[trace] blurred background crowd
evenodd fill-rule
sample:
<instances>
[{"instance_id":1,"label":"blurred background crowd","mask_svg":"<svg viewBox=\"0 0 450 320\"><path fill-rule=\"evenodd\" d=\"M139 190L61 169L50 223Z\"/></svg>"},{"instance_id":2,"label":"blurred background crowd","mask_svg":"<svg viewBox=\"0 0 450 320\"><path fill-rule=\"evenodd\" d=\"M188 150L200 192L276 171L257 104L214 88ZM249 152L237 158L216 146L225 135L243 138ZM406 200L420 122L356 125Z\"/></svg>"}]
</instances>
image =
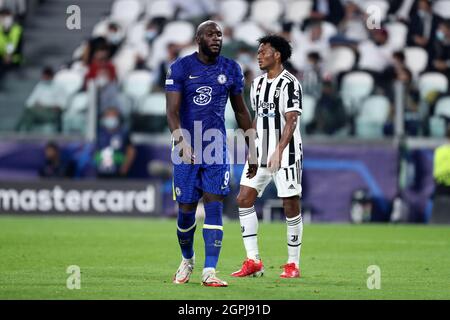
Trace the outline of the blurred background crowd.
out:
<instances>
[{"instance_id":1,"label":"blurred background crowd","mask_svg":"<svg viewBox=\"0 0 450 320\"><path fill-rule=\"evenodd\" d=\"M83 2L81 19L88 19L88 15L94 15L92 30L75 31L81 38L80 43L62 42L57 30L65 28L66 11L57 12L56 1L44 0L35 2L34 14L27 14L27 2L23 0L1 0L0 5L0 72L4 97L9 81L18 79L30 82L26 90L12 90L10 100L23 101L23 105L16 105L3 130L73 134L82 134L86 129L85 117L88 107L87 82L93 79L98 87L98 110L100 114L108 108L118 109L124 122L132 132L158 133L167 131L164 109L164 79L169 66L175 59L195 51L194 34L197 23L211 18L221 24L224 32L223 55L235 59L240 63L246 78L246 96L247 101L250 81L260 73L256 61L257 38L267 33L280 33L291 41L294 51L291 61L286 66L302 82L304 97L303 132L307 134L377 138L394 134L395 81L404 84L404 133L409 136L443 136L450 116L450 97L448 91L450 64L450 1L416 0L288 0L281 1L209 0L127 0ZM28 38L41 32L46 41L54 41L49 58L39 54L40 43ZM2 113L11 112L8 100L3 97ZM226 114L229 127L235 126L232 114ZM37 75L38 68L41 75L36 87L31 85ZM17 77L5 75L9 73L20 73Z\"/></svg>"}]
</instances>

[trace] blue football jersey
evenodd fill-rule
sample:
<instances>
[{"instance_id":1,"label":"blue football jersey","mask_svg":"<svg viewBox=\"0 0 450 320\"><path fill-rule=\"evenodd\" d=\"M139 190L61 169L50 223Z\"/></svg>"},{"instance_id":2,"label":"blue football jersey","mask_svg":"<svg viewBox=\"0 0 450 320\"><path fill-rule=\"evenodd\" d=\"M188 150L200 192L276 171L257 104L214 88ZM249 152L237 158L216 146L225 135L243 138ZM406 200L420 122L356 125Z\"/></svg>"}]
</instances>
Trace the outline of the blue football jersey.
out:
<instances>
[{"instance_id":1,"label":"blue football jersey","mask_svg":"<svg viewBox=\"0 0 450 320\"><path fill-rule=\"evenodd\" d=\"M182 93L182 100L180 110L180 120L182 128L188 130L191 136L191 144L194 148L194 121L201 121L202 134L209 129L218 129L222 133L224 156L226 153L226 134L224 114L229 95L238 95L242 94L244 85L244 78L240 66L233 60L220 56L217 58L216 63L208 65L203 63L199 60L196 52L185 57L177 59L171 66L167 74L166 83L166 91L176 91ZM204 149L210 142L205 142L202 145Z\"/></svg>"}]
</instances>

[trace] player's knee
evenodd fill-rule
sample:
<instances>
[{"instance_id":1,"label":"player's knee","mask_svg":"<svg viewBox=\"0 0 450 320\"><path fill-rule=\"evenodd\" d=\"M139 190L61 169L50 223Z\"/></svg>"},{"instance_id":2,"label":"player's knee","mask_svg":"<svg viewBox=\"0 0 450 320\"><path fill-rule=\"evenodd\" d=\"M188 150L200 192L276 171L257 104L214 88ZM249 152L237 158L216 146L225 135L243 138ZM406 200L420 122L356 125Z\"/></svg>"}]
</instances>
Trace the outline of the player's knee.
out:
<instances>
[{"instance_id":1,"label":"player's knee","mask_svg":"<svg viewBox=\"0 0 450 320\"><path fill-rule=\"evenodd\" d=\"M240 193L239 194L237 197L237 203L238 207L243 208L249 208L253 206L254 204L254 200L249 197L245 195L247 194Z\"/></svg>"},{"instance_id":2,"label":"player's knee","mask_svg":"<svg viewBox=\"0 0 450 320\"><path fill-rule=\"evenodd\" d=\"M291 216L297 216L300 212L300 205L299 198L297 197L291 197L289 198L283 198L283 206L286 216L290 217Z\"/></svg>"}]
</instances>

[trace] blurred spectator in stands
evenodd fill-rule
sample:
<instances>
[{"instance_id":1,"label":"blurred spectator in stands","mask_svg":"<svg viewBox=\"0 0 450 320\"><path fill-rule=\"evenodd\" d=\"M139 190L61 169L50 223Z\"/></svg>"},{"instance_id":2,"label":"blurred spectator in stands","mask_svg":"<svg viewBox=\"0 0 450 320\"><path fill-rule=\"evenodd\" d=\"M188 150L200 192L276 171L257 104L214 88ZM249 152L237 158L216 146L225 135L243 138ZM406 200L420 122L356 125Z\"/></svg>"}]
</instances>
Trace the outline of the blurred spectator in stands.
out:
<instances>
[{"instance_id":1,"label":"blurred spectator in stands","mask_svg":"<svg viewBox=\"0 0 450 320\"><path fill-rule=\"evenodd\" d=\"M322 21L318 19L311 19L306 26L304 33L300 35L298 39L294 39L294 44L293 53L291 61L295 67L299 70L303 70L306 66L307 61L307 57L310 52L320 52L323 59L326 60L328 56L330 48L328 36L324 35L322 25Z\"/></svg>"},{"instance_id":2,"label":"blurred spectator in stands","mask_svg":"<svg viewBox=\"0 0 450 320\"><path fill-rule=\"evenodd\" d=\"M309 52L307 60L307 64L302 73L301 79L302 89L304 94L310 95L317 99L319 99L322 92L322 58L318 52Z\"/></svg>"},{"instance_id":3,"label":"blurred spectator in stands","mask_svg":"<svg viewBox=\"0 0 450 320\"><path fill-rule=\"evenodd\" d=\"M450 147L450 126L448 126L446 134L447 142L435 150L434 157L434 163L433 176L435 180L435 187L433 209L430 223L450 223Z\"/></svg>"},{"instance_id":4,"label":"blurred spectator in stands","mask_svg":"<svg viewBox=\"0 0 450 320\"><path fill-rule=\"evenodd\" d=\"M410 46L418 46L424 48L428 53L430 59L432 59L433 55L433 41L439 24L440 18L432 12L432 0L418 0L416 11L412 12L411 19L409 24L407 44ZM433 60L428 60L430 62Z\"/></svg>"},{"instance_id":5,"label":"blurred spectator in stands","mask_svg":"<svg viewBox=\"0 0 450 320\"><path fill-rule=\"evenodd\" d=\"M311 17L315 18L319 18L332 23L338 25L344 16L344 8L340 0L314 0L311 15Z\"/></svg>"},{"instance_id":6,"label":"blurred spectator in stands","mask_svg":"<svg viewBox=\"0 0 450 320\"><path fill-rule=\"evenodd\" d=\"M448 77L450 83L450 19L444 21L440 23L439 27L436 33L436 40L434 44L434 59L432 62L433 71L434 70L444 73Z\"/></svg>"},{"instance_id":7,"label":"blurred spectator in stands","mask_svg":"<svg viewBox=\"0 0 450 320\"><path fill-rule=\"evenodd\" d=\"M22 63L22 50L23 30L22 26L15 22L14 16L9 9L4 9L0 11L0 77L7 71L17 67Z\"/></svg>"},{"instance_id":8,"label":"blurred spectator in stands","mask_svg":"<svg viewBox=\"0 0 450 320\"><path fill-rule=\"evenodd\" d=\"M53 141L49 141L46 145L44 150L45 162L43 166L39 169L39 173L40 177L45 178L69 178L74 176L75 172L75 164L72 160L66 161L62 158L60 147Z\"/></svg>"},{"instance_id":9,"label":"blurred spectator in stands","mask_svg":"<svg viewBox=\"0 0 450 320\"><path fill-rule=\"evenodd\" d=\"M366 25L367 17L365 13L360 7L358 1L354 0L345 0L344 12L344 17L340 22L338 26L338 36L340 40L349 42L349 44L365 40L368 38L368 33Z\"/></svg>"},{"instance_id":10,"label":"blurred spectator in stands","mask_svg":"<svg viewBox=\"0 0 450 320\"><path fill-rule=\"evenodd\" d=\"M66 102L65 96L62 91L65 90L56 84L53 80L54 76L54 72L51 67L45 67L42 72L40 80L33 90L26 102L26 108L17 126L17 130L22 131L30 131L34 126L42 124L53 124L58 132L61 132L61 114Z\"/></svg>"},{"instance_id":11,"label":"blurred spectator in stands","mask_svg":"<svg viewBox=\"0 0 450 320\"><path fill-rule=\"evenodd\" d=\"M385 83L384 90L391 103L392 107L390 119L386 124L384 129L386 135L393 135L394 131L394 122L395 106L394 108L395 98L394 85L397 80L403 83L405 95L404 98L404 105L405 133L410 136L417 136L419 133L421 125L421 118L419 106L420 96L419 92L414 85L412 73L406 65L405 60L405 56L403 52L399 51L393 54L393 64L387 68L383 76Z\"/></svg>"},{"instance_id":12,"label":"blurred spectator in stands","mask_svg":"<svg viewBox=\"0 0 450 320\"><path fill-rule=\"evenodd\" d=\"M158 72L157 79L157 90L163 91L165 87L166 75L168 71L171 64L178 58L181 48L180 46L174 43L169 43L167 46L167 58L163 61L161 63L157 71Z\"/></svg>"},{"instance_id":13,"label":"blurred spectator in stands","mask_svg":"<svg viewBox=\"0 0 450 320\"><path fill-rule=\"evenodd\" d=\"M13 15L15 15L20 23L24 22L25 16L26 16L27 6L26 0L0 0L0 10L3 9L7 9L11 11Z\"/></svg>"},{"instance_id":14,"label":"blurred spectator in stands","mask_svg":"<svg viewBox=\"0 0 450 320\"><path fill-rule=\"evenodd\" d=\"M216 14L218 6L217 0L169 0L175 8L175 16L176 20L188 20L192 22L196 25L200 23L205 20L209 19L212 15Z\"/></svg>"},{"instance_id":15,"label":"blurred spectator in stands","mask_svg":"<svg viewBox=\"0 0 450 320\"><path fill-rule=\"evenodd\" d=\"M85 87L87 87L89 81L92 80L94 81L98 90L98 106L99 112L101 112L112 105L122 107L119 101L119 96L120 92L116 74L116 70L110 59L109 51L109 47L102 47L97 49L93 57L92 62L89 67L89 70L85 78Z\"/></svg>"},{"instance_id":16,"label":"blurred spectator in stands","mask_svg":"<svg viewBox=\"0 0 450 320\"><path fill-rule=\"evenodd\" d=\"M103 112L101 116L100 121L96 145L95 162L96 164L97 176L101 178L114 178L125 177L127 176L134 161L136 154L135 148L131 142L128 130L125 126L121 115L118 109L113 107L110 107Z\"/></svg>"},{"instance_id":17,"label":"blurred spectator in stands","mask_svg":"<svg viewBox=\"0 0 450 320\"><path fill-rule=\"evenodd\" d=\"M322 83L322 94L320 98L317 102L313 119L306 129L308 133L319 134L324 134L331 135L346 125L347 118L345 109L340 98L336 93L332 81L327 80Z\"/></svg>"},{"instance_id":18,"label":"blurred spectator in stands","mask_svg":"<svg viewBox=\"0 0 450 320\"><path fill-rule=\"evenodd\" d=\"M388 41L389 36L387 30L383 28L379 29L374 29L370 31L371 39L361 42L358 46L359 58L358 69L368 72L372 75L375 81L376 89L381 90L380 94L385 94L384 90L386 89L386 81L390 81L384 78L386 70L392 63L392 57L394 49Z\"/></svg>"},{"instance_id":19,"label":"blurred spectator in stands","mask_svg":"<svg viewBox=\"0 0 450 320\"><path fill-rule=\"evenodd\" d=\"M114 22L110 22L107 28L106 39L109 45L109 56L110 58L114 57L121 47L124 41L125 37L124 31L122 29L119 24L118 24Z\"/></svg>"}]
</instances>

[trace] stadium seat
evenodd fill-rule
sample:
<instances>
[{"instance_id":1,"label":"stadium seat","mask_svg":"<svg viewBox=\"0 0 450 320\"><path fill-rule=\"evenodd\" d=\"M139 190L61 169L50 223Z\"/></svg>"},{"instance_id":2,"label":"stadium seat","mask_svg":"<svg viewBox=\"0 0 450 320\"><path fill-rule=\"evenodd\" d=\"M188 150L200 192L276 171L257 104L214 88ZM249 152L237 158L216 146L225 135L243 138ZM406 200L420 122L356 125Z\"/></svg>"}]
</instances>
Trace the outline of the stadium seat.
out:
<instances>
[{"instance_id":1,"label":"stadium seat","mask_svg":"<svg viewBox=\"0 0 450 320\"><path fill-rule=\"evenodd\" d=\"M450 96L444 96L446 97L441 97L437 102L435 108L435 115L444 117L450 120Z\"/></svg>"},{"instance_id":2,"label":"stadium seat","mask_svg":"<svg viewBox=\"0 0 450 320\"><path fill-rule=\"evenodd\" d=\"M67 99L69 98L81 89L84 81L83 76L79 72L67 69L63 69L55 74L54 81L56 83L63 88Z\"/></svg>"},{"instance_id":3,"label":"stadium seat","mask_svg":"<svg viewBox=\"0 0 450 320\"><path fill-rule=\"evenodd\" d=\"M330 74L336 75L342 72L348 71L352 69L355 63L356 59L355 52L351 49L347 47L338 47L331 49L330 54L328 57L327 62L325 68L326 71L332 73Z\"/></svg>"},{"instance_id":4,"label":"stadium seat","mask_svg":"<svg viewBox=\"0 0 450 320\"><path fill-rule=\"evenodd\" d=\"M406 44L407 36L408 29L406 25L400 22L391 22L386 24L386 28L388 32L389 36L388 43L396 50L400 50L404 48Z\"/></svg>"},{"instance_id":5,"label":"stadium seat","mask_svg":"<svg viewBox=\"0 0 450 320\"><path fill-rule=\"evenodd\" d=\"M341 96L345 107L350 115L358 113L359 106L365 97L369 96L372 92L374 88L374 79L369 73L360 71L356 71L348 73L344 76L342 80L341 91Z\"/></svg>"},{"instance_id":6,"label":"stadium seat","mask_svg":"<svg viewBox=\"0 0 450 320\"><path fill-rule=\"evenodd\" d=\"M137 132L160 133L168 130L166 115L166 106L165 97L164 93L153 93L144 97L138 107L137 112L132 115L133 130Z\"/></svg>"},{"instance_id":7,"label":"stadium seat","mask_svg":"<svg viewBox=\"0 0 450 320\"><path fill-rule=\"evenodd\" d=\"M146 23L145 21L140 21L130 26L127 31L126 40L127 43L132 45L136 45L141 43L145 41L145 37Z\"/></svg>"},{"instance_id":8,"label":"stadium seat","mask_svg":"<svg viewBox=\"0 0 450 320\"><path fill-rule=\"evenodd\" d=\"M286 7L286 12L285 19L288 21L301 24L305 18L306 18L310 15L313 5L313 1L311 0L292 0L287 2Z\"/></svg>"},{"instance_id":9,"label":"stadium seat","mask_svg":"<svg viewBox=\"0 0 450 320\"><path fill-rule=\"evenodd\" d=\"M107 34L108 26L111 21L111 20L107 18L100 21L94 25L92 33L92 37L97 37L104 36Z\"/></svg>"},{"instance_id":10,"label":"stadium seat","mask_svg":"<svg viewBox=\"0 0 450 320\"><path fill-rule=\"evenodd\" d=\"M224 23L229 26L233 26L242 21L246 15L248 10L248 2L244 0L226 0L220 2L220 12L222 16Z\"/></svg>"},{"instance_id":11,"label":"stadium seat","mask_svg":"<svg viewBox=\"0 0 450 320\"><path fill-rule=\"evenodd\" d=\"M174 43L182 45L188 44L192 42L194 38L195 32L194 26L190 23L185 21L174 21L168 23L165 27L162 36L166 39L167 43Z\"/></svg>"},{"instance_id":12,"label":"stadium seat","mask_svg":"<svg viewBox=\"0 0 450 320\"><path fill-rule=\"evenodd\" d=\"M62 119L63 133L83 133L86 128L86 112L88 108L89 102L89 98L88 93L84 92L78 93L71 99L67 108L63 115Z\"/></svg>"},{"instance_id":13,"label":"stadium seat","mask_svg":"<svg viewBox=\"0 0 450 320\"><path fill-rule=\"evenodd\" d=\"M115 0L112 6L111 13L111 19L119 23L126 28L133 23L137 21L143 10L141 2L138 0Z\"/></svg>"},{"instance_id":14,"label":"stadium seat","mask_svg":"<svg viewBox=\"0 0 450 320\"><path fill-rule=\"evenodd\" d=\"M134 100L135 105L139 106L139 102L147 95L149 94L152 88L153 78L151 73L147 71L141 70L133 71L127 75L123 82L123 92Z\"/></svg>"},{"instance_id":15,"label":"stadium seat","mask_svg":"<svg viewBox=\"0 0 450 320\"><path fill-rule=\"evenodd\" d=\"M390 103L388 99L384 96L379 95L371 96L364 100L359 114L356 119L356 135L360 137L367 138L379 138L383 136L383 128L388 119L390 111Z\"/></svg>"},{"instance_id":16,"label":"stadium seat","mask_svg":"<svg viewBox=\"0 0 450 320\"><path fill-rule=\"evenodd\" d=\"M270 27L274 23L278 21L283 11L282 3L274 0L259 0L252 2L250 19L266 27Z\"/></svg>"},{"instance_id":17,"label":"stadium seat","mask_svg":"<svg viewBox=\"0 0 450 320\"><path fill-rule=\"evenodd\" d=\"M337 27L333 24L327 21L323 21L322 24L322 29L323 37L328 38L329 38L337 34L338 32Z\"/></svg>"},{"instance_id":18,"label":"stadium seat","mask_svg":"<svg viewBox=\"0 0 450 320\"><path fill-rule=\"evenodd\" d=\"M126 77L127 73L128 74L134 70L136 64L136 60L138 53L137 49L133 46L129 45L125 45L113 58L113 63L116 69L117 76L120 82Z\"/></svg>"},{"instance_id":19,"label":"stadium seat","mask_svg":"<svg viewBox=\"0 0 450 320\"><path fill-rule=\"evenodd\" d=\"M430 117L429 122L430 133L431 137L442 138L445 136L446 128L446 121L444 118L437 116L432 116L434 117Z\"/></svg>"},{"instance_id":20,"label":"stadium seat","mask_svg":"<svg viewBox=\"0 0 450 320\"><path fill-rule=\"evenodd\" d=\"M422 100L426 99L427 95L433 92L445 93L448 89L448 81L447 77L440 73L436 72L427 72L420 76L418 84L419 84L420 96Z\"/></svg>"},{"instance_id":21,"label":"stadium seat","mask_svg":"<svg viewBox=\"0 0 450 320\"><path fill-rule=\"evenodd\" d=\"M257 41L255 40L261 37L264 36L265 32L254 22L247 21L237 25L234 30L234 36L235 40L240 40L251 46L257 46Z\"/></svg>"},{"instance_id":22,"label":"stadium seat","mask_svg":"<svg viewBox=\"0 0 450 320\"><path fill-rule=\"evenodd\" d=\"M163 17L169 20L173 19L175 13L175 9L171 1L161 0L156 0L158 1L154 1L148 2L148 3L146 7L146 15L148 18Z\"/></svg>"},{"instance_id":23,"label":"stadium seat","mask_svg":"<svg viewBox=\"0 0 450 320\"><path fill-rule=\"evenodd\" d=\"M448 19L450 19L450 1L446 0L437 0L433 5L433 10L435 13L443 18Z\"/></svg>"},{"instance_id":24,"label":"stadium seat","mask_svg":"<svg viewBox=\"0 0 450 320\"><path fill-rule=\"evenodd\" d=\"M427 51L420 47L406 47L404 50L405 58L405 62L407 66L411 71L412 72L414 77L417 78L420 73L425 70L426 67L428 62L428 55Z\"/></svg>"},{"instance_id":25,"label":"stadium seat","mask_svg":"<svg viewBox=\"0 0 450 320\"><path fill-rule=\"evenodd\" d=\"M316 104L316 99L312 96L308 95L304 94L306 95L303 95L302 104L302 113L300 117L301 125L303 128L307 125L313 120L315 112Z\"/></svg>"},{"instance_id":26,"label":"stadium seat","mask_svg":"<svg viewBox=\"0 0 450 320\"><path fill-rule=\"evenodd\" d=\"M390 5L389 5L388 1L384 0L366 0L362 2L363 8L365 12L372 7L375 7L379 9L381 21L383 21L386 19L388 10ZM373 14L375 12L371 11L370 10L369 14Z\"/></svg>"}]
</instances>

